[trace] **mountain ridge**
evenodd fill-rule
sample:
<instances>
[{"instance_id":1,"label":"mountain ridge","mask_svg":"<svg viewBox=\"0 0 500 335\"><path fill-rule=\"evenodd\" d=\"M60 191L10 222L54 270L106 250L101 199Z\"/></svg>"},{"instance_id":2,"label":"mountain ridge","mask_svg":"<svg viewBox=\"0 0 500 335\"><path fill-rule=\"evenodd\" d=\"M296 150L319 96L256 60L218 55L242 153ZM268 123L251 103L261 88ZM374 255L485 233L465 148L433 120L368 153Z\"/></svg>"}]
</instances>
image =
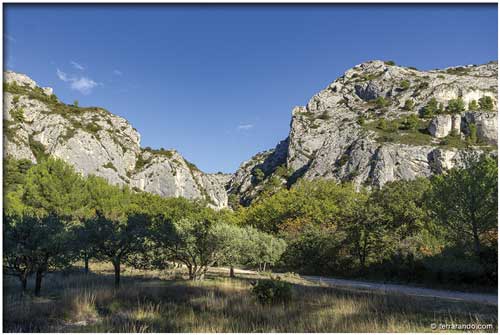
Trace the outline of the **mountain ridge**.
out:
<instances>
[{"instance_id":1,"label":"mountain ridge","mask_svg":"<svg viewBox=\"0 0 500 335\"><path fill-rule=\"evenodd\" d=\"M194 199L205 199L211 207L220 208L240 204L248 205L263 192L273 192L282 187L290 186L299 178L326 178L341 181L353 181L357 187L378 187L393 180L408 179L440 173L454 166L461 166L468 151L497 153L497 88L498 66L496 62L479 65L449 67L441 70L419 71L414 68L402 67L390 62L375 60L356 65L312 97L306 105L293 108L289 135L272 149L261 152L241 164L233 174L216 174L204 173L175 150L144 148L140 146L140 134L127 120L98 107L81 107L64 104L57 99L51 88L40 87L26 75L9 71L4 72L4 155L38 161L37 156L52 155L68 162L84 174L95 174L103 177L113 184L128 185L135 190L155 193L164 196L181 196ZM486 102L473 111L466 107L471 103L490 99L491 108L484 110ZM423 115L428 109L434 98L436 107L433 115ZM471 127L475 128L477 142L471 143Z\"/></svg>"}]
</instances>

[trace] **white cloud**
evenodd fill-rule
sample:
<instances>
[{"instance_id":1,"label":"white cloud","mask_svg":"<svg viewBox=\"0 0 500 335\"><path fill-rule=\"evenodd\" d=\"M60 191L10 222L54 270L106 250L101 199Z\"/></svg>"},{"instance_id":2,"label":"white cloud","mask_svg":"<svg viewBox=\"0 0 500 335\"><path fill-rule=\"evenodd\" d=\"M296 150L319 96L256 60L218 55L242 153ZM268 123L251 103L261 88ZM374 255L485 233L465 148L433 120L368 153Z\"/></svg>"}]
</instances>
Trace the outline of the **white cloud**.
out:
<instances>
[{"instance_id":1,"label":"white cloud","mask_svg":"<svg viewBox=\"0 0 500 335\"><path fill-rule=\"evenodd\" d=\"M237 129L240 130L248 130L253 128L255 126L252 124L241 124L237 126Z\"/></svg>"},{"instance_id":2,"label":"white cloud","mask_svg":"<svg viewBox=\"0 0 500 335\"><path fill-rule=\"evenodd\" d=\"M115 75L121 76L123 73L119 70L114 70L113 73Z\"/></svg>"},{"instance_id":3,"label":"white cloud","mask_svg":"<svg viewBox=\"0 0 500 335\"><path fill-rule=\"evenodd\" d=\"M66 82L70 80L65 72L61 71L62 70L57 69L57 75L59 79Z\"/></svg>"},{"instance_id":4,"label":"white cloud","mask_svg":"<svg viewBox=\"0 0 500 335\"><path fill-rule=\"evenodd\" d=\"M81 78L73 80L71 84L71 88L80 92L86 95L90 93L94 87L98 86L99 84L91 79L85 77L81 77Z\"/></svg>"},{"instance_id":5,"label":"white cloud","mask_svg":"<svg viewBox=\"0 0 500 335\"><path fill-rule=\"evenodd\" d=\"M74 61L70 61L70 64L75 68L82 71L83 69L84 71L85 67L78 63Z\"/></svg>"},{"instance_id":6,"label":"white cloud","mask_svg":"<svg viewBox=\"0 0 500 335\"><path fill-rule=\"evenodd\" d=\"M93 88L94 88L100 84L89 78L85 77L70 77L64 72L58 69L57 70L57 75L59 79L65 82L70 82L71 84L70 85L71 89L76 90L85 95L89 94L91 93Z\"/></svg>"}]
</instances>

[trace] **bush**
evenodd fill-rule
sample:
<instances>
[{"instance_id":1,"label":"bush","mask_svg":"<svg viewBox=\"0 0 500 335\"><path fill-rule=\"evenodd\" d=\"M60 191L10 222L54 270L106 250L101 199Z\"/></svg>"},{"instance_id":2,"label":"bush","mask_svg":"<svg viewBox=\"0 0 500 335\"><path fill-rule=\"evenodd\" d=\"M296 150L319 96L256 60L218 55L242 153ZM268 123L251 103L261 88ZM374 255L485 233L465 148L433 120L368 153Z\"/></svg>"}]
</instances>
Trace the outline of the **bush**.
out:
<instances>
[{"instance_id":1,"label":"bush","mask_svg":"<svg viewBox=\"0 0 500 335\"><path fill-rule=\"evenodd\" d=\"M383 62L385 63L385 65L393 66L397 64L393 61L391 60Z\"/></svg>"},{"instance_id":2,"label":"bush","mask_svg":"<svg viewBox=\"0 0 500 335\"><path fill-rule=\"evenodd\" d=\"M252 292L260 303L264 304L285 303L290 301L292 297L292 286L290 283L282 281L278 278L279 279L261 280L257 281L253 286L251 290Z\"/></svg>"},{"instance_id":3,"label":"bush","mask_svg":"<svg viewBox=\"0 0 500 335\"><path fill-rule=\"evenodd\" d=\"M402 80L400 84L400 88L404 90L407 90L410 86L410 82L407 80Z\"/></svg>"},{"instance_id":4,"label":"bush","mask_svg":"<svg viewBox=\"0 0 500 335\"><path fill-rule=\"evenodd\" d=\"M382 108L387 106L389 105L389 101L383 97L378 97L375 101L375 103L378 108Z\"/></svg>"},{"instance_id":5,"label":"bush","mask_svg":"<svg viewBox=\"0 0 500 335\"><path fill-rule=\"evenodd\" d=\"M465 109L465 104L462 98L460 97L456 98L458 99L453 99L448 102L448 106L446 107L446 111L449 113L454 114L463 112Z\"/></svg>"},{"instance_id":6,"label":"bush","mask_svg":"<svg viewBox=\"0 0 500 335\"><path fill-rule=\"evenodd\" d=\"M407 99L409 100L406 100L404 105L404 109L408 111L412 111L415 105L414 101L411 99Z\"/></svg>"},{"instance_id":7,"label":"bush","mask_svg":"<svg viewBox=\"0 0 500 335\"><path fill-rule=\"evenodd\" d=\"M489 96L484 96L479 99L479 105L482 110L486 110L489 111L493 110L493 101L491 97Z\"/></svg>"},{"instance_id":8,"label":"bush","mask_svg":"<svg viewBox=\"0 0 500 335\"><path fill-rule=\"evenodd\" d=\"M476 100L471 100L473 101L470 101L468 105L468 109L471 111L475 111L479 109L479 106Z\"/></svg>"},{"instance_id":9,"label":"bush","mask_svg":"<svg viewBox=\"0 0 500 335\"><path fill-rule=\"evenodd\" d=\"M431 98L424 108L423 107L422 113L423 117L433 117L439 111L438 104L437 100L435 98Z\"/></svg>"}]
</instances>

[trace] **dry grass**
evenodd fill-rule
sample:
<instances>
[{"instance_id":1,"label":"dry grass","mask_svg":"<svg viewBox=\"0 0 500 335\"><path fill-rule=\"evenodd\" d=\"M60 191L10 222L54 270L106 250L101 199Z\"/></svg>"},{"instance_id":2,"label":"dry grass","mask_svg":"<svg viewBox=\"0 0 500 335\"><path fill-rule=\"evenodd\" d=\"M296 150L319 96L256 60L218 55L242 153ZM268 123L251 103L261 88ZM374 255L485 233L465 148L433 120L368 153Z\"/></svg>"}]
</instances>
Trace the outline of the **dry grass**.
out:
<instances>
[{"instance_id":1,"label":"dry grass","mask_svg":"<svg viewBox=\"0 0 500 335\"><path fill-rule=\"evenodd\" d=\"M110 266L93 265L94 274L89 275L75 274L66 276L54 275L49 276L44 286L44 294L41 298L20 297L16 281L4 280L4 331L11 332L323 332L429 332L431 323L493 324L492 332L497 330L497 308L493 306L461 303L393 295L387 295L342 291L331 288L305 285L298 279L292 276L285 278L295 283L292 302L286 305L262 306L251 296L249 279L252 275L246 274L232 280L214 272L206 281L194 282L178 279L182 275L177 272L142 272L128 269L124 272L123 285L120 290L114 290Z\"/></svg>"}]
</instances>

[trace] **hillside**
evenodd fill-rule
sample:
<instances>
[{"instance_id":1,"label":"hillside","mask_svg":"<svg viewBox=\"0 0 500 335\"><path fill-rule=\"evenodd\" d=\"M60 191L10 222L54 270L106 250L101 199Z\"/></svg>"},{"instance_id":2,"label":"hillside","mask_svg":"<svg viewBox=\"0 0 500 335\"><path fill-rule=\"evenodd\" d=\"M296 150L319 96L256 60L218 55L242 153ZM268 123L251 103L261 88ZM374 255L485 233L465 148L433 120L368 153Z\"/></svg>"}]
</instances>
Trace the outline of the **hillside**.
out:
<instances>
[{"instance_id":1,"label":"hillside","mask_svg":"<svg viewBox=\"0 0 500 335\"><path fill-rule=\"evenodd\" d=\"M227 207L227 196L224 186L227 176L204 173L174 150L144 148L140 147L140 134L124 119L98 107L81 107L65 104L59 101L50 88L42 88L26 75L10 72L4 72L4 155L20 159L24 158L36 162L43 157L49 155L63 159L85 175L92 174L106 178L111 184L128 185L134 189L158 194L165 197L180 196L193 199L198 198L205 199L213 208Z\"/></svg>"},{"instance_id":2,"label":"hillside","mask_svg":"<svg viewBox=\"0 0 500 335\"><path fill-rule=\"evenodd\" d=\"M465 150L497 152L497 85L498 67L496 62L485 64L426 71L398 66L392 62L370 61L353 67L323 90L311 98L307 105L293 108L289 136L277 145L275 149L260 153L242 164L231 181L229 191L233 200L248 204L263 191L272 191L286 184L291 185L299 178L327 178L342 181L352 180L357 186L377 187L391 181L432 175L461 164ZM490 96L492 105L485 108L477 102L488 100ZM458 98L463 102L463 109Z\"/></svg>"},{"instance_id":3,"label":"hillside","mask_svg":"<svg viewBox=\"0 0 500 335\"><path fill-rule=\"evenodd\" d=\"M178 196L194 199L205 199L215 208L228 207L228 195L232 206L238 202L247 205L264 191L268 193L293 184L300 178L323 178L354 182L356 186L377 187L391 181L432 175L462 164L465 152L470 150L497 153L497 86L498 66L496 62L428 71L398 66L392 62L370 61L354 67L310 99L307 105L293 108L289 135L273 149L259 153L241 165L233 175L204 173L174 150L144 148L140 147L140 134L124 119L98 107L78 107L60 102L50 88L42 88L26 75L10 72L4 72L4 155L19 158L25 158L34 162L47 155L58 157L72 164L82 173L102 176L114 184L125 184L137 190L155 193L165 197Z\"/></svg>"}]
</instances>

